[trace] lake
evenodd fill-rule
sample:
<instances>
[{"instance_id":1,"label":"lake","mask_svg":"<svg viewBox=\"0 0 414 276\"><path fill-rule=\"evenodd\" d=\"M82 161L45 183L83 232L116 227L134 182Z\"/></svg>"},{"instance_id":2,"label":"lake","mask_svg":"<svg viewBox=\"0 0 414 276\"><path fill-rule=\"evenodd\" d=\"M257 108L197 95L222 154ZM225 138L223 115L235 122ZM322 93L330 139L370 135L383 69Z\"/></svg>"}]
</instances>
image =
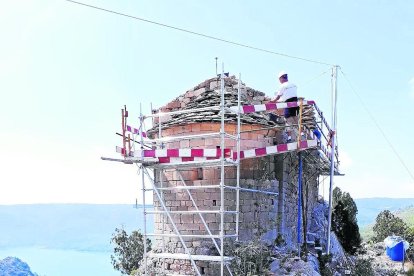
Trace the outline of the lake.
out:
<instances>
[{"instance_id":1,"label":"lake","mask_svg":"<svg viewBox=\"0 0 414 276\"><path fill-rule=\"evenodd\" d=\"M115 228L123 228L130 234L132 230L143 229L143 221L142 206L135 206L123 204L31 204L27 205L0 205L0 259L10 256L19 258L30 266L32 271L42 276L96 276L117 276L122 275L114 270L111 263L112 246L110 240ZM153 232L153 217L148 215L148 232ZM147 207L151 209L152 205Z\"/></svg>"}]
</instances>

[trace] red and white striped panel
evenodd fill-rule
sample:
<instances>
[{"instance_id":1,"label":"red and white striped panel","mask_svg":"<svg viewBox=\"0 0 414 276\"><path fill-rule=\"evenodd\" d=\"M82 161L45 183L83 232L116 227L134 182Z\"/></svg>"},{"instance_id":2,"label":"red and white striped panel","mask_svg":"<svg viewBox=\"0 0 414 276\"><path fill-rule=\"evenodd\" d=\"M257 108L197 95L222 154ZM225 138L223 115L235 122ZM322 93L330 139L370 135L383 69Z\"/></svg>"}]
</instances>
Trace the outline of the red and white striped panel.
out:
<instances>
[{"instance_id":1,"label":"red and white striped panel","mask_svg":"<svg viewBox=\"0 0 414 276\"><path fill-rule=\"evenodd\" d=\"M258 105L245 105L241 106L241 112L242 114L249 113L267 111L281 109L297 107L300 105L300 102L279 102L277 103L269 103ZM316 103L312 100L304 100L302 105L313 105ZM233 106L229 108L234 112L237 113L238 111L238 106Z\"/></svg>"},{"instance_id":2,"label":"red and white striped panel","mask_svg":"<svg viewBox=\"0 0 414 276\"><path fill-rule=\"evenodd\" d=\"M221 149L156 149L154 150L137 150L130 153L130 156L136 157L153 158L196 158L200 157L213 158L221 158ZM225 157L231 157L231 149L224 149L224 153ZM118 153L125 154L125 149L116 146L116 150Z\"/></svg>"},{"instance_id":3,"label":"red and white striped panel","mask_svg":"<svg viewBox=\"0 0 414 276\"><path fill-rule=\"evenodd\" d=\"M124 155L126 154L126 150L124 148L116 146L116 152L121 154Z\"/></svg>"},{"instance_id":4,"label":"red and white striped panel","mask_svg":"<svg viewBox=\"0 0 414 276\"><path fill-rule=\"evenodd\" d=\"M155 150L138 150L130 153L130 156L140 158L143 153L144 158L158 158L160 163L176 163L194 161L201 161L217 159L221 157L221 149L157 149ZM282 144L260 148L246 150L240 151L240 159L254 158L263 156L279 154L281 153L298 150L298 146L297 142L291 142L293 143ZM317 147L317 140L305 140L300 142L300 149L307 149ZM224 152L226 158L230 157L234 160L237 160L237 152L234 152L229 149L225 149ZM125 149L116 146L117 153L125 154Z\"/></svg>"},{"instance_id":5,"label":"red and white striped panel","mask_svg":"<svg viewBox=\"0 0 414 276\"><path fill-rule=\"evenodd\" d=\"M137 129L128 125L126 126L126 130L134 134L141 135L141 131L140 133L139 129ZM147 137L146 132L142 132L142 136L146 138Z\"/></svg>"},{"instance_id":6,"label":"red and white striped panel","mask_svg":"<svg viewBox=\"0 0 414 276\"><path fill-rule=\"evenodd\" d=\"M217 157L160 157L158 158L159 162L164 164L167 163L174 163L193 162L203 162L209 160L216 160L219 158Z\"/></svg>"},{"instance_id":7,"label":"red and white striped panel","mask_svg":"<svg viewBox=\"0 0 414 276\"><path fill-rule=\"evenodd\" d=\"M246 150L240 151L240 159L252 158L264 156L268 155L272 155L286 152L291 151L297 150L298 146L297 142L291 142L293 143L282 144L271 146L260 148ZM305 140L300 142L300 149L305 149L312 148L317 146L317 140ZM233 152L233 159L236 160L237 158L237 152Z\"/></svg>"}]
</instances>

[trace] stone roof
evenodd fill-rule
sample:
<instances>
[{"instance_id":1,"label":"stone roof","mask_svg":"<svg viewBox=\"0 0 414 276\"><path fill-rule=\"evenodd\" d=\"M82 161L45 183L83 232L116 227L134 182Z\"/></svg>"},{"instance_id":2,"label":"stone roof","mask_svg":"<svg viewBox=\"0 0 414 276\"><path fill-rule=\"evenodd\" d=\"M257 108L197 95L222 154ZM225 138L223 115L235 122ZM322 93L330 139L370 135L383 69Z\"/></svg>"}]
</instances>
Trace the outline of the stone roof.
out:
<instances>
[{"instance_id":1,"label":"stone roof","mask_svg":"<svg viewBox=\"0 0 414 276\"><path fill-rule=\"evenodd\" d=\"M191 109L207 107L219 106L221 101L220 90L220 78L215 77L206 80L187 91L166 105L160 108L161 112L168 112L186 109ZM221 117L219 110L211 110L194 112L183 114L179 114L162 117L162 124L163 128L167 128L171 126L185 125L197 122L221 122ZM263 104L271 99L265 96L265 93L246 86L243 82L241 85L241 105L252 104ZM226 107L237 106L238 88L238 80L234 75L225 79L225 91L224 95ZM241 120L242 124L256 124L266 126L273 126L277 124L269 120L268 114L264 113L250 113L241 115ZM237 118L236 114L231 114L227 113L225 117L225 122L236 122ZM147 132L154 132L158 125L156 118L154 127ZM279 117L278 124L284 124L283 119ZM157 113L158 109L152 112Z\"/></svg>"}]
</instances>

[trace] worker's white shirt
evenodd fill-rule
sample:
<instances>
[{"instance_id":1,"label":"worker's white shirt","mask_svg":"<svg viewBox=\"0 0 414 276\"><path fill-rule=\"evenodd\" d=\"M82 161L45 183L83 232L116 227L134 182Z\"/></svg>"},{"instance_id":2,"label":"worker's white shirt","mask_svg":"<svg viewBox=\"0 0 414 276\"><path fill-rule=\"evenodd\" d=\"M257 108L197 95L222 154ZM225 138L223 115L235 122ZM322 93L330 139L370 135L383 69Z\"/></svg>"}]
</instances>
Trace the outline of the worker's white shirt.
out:
<instances>
[{"instance_id":1,"label":"worker's white shirt","mask_svg":"<svg viewBox=\"0 0 414 276\"><path fill-rule=\"evenodd\" d=\"M276 94L276 96L280 96L280 97L279 101L283 101L283 102L290 98L295 97L297 97L297 87L295 84L287 82L281 84L279 91Z\"/></svg>"}]
</instances>

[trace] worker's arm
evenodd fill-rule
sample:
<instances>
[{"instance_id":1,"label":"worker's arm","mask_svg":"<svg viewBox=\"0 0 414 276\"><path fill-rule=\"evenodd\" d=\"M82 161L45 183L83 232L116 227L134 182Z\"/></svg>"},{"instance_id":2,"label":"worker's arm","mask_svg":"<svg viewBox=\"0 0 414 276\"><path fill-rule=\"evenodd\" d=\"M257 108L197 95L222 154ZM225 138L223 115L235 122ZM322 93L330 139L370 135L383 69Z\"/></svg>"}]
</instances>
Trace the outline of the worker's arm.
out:
<instances>
[{"instance_id":1,"label":"worker's arm","mask_svg":"<svg viewBox=\"0 0 414 276\"><path fill-rule=\"evenodd\" d=\"M279 95L277 95L275 99L268 101L271 103L275 103L279 100L281 96Z\"/></svg>"}]
</instances>

